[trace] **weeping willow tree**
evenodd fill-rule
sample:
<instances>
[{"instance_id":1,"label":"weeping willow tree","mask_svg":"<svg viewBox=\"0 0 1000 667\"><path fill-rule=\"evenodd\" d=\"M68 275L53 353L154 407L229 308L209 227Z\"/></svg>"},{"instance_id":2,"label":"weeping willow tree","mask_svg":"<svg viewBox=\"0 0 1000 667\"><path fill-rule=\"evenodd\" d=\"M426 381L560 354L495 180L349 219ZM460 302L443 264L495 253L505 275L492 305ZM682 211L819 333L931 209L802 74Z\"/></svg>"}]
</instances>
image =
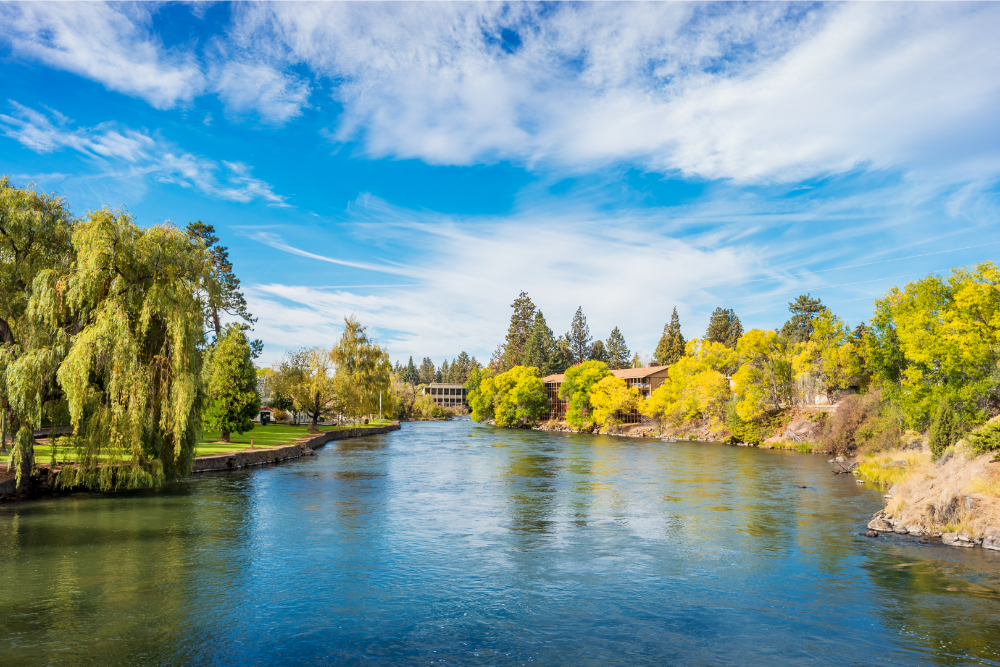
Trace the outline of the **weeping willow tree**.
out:
<instances>
[{"instance_id":1,"label":"weeping willow tree","mask_svg":"<svg viewBox=\"0 0 1000 667\"><path fill-rule=\"evenodd\" d=\"M345 318L345 327L341 338L329 354L337 369L335 380L336 392L342 411L352 417L358 417L365 414L374 414L378 412L380 395L388 400L392 373L392 368L387 352L368 336L366 329L353 315Z\"/></svg>"},{"instance_id":2,"label":"weeping willow tree","mask_svg":"<svg viewBox=\"0 0 1000 667\"><path fill-rule=\"evenodd\" d=\"M61 390L56 381L56 372L69 347L71 337L82 329L83 323L53 312L54 318L40 317L45 299L39 292L49 275L64 273L70 269L72 260L71 236L74 223L62 199L40 193L31 188L19 188L12 185L6 176L0 179L0 408L0 445L6 446L6 435L12 434L11 467L16 469L18 486L26 481L34 465L33 433L41 425L43 410L50 404L61 399Z\"/></svg>"},{"instance_id":3,"label":"weeping willow tree","mask_svg":"<svg viewBox=\"0 0 1000 667\"><path fill-rule=\"evenodd\" d=\"M204 340L201 293L215 298L219 291L205 247L170 224L140 229L129 214L104 208L78 224L71 239L76 257L71 272L42 271L36 279L36 317L53 323L65 319L84 323L59 367L56 377L66 397L79 451L79 465L62 467L57 483L103 489L144 487L189 474L197 441L202 400L200 347Z\"/></svg>"}]
</instances>

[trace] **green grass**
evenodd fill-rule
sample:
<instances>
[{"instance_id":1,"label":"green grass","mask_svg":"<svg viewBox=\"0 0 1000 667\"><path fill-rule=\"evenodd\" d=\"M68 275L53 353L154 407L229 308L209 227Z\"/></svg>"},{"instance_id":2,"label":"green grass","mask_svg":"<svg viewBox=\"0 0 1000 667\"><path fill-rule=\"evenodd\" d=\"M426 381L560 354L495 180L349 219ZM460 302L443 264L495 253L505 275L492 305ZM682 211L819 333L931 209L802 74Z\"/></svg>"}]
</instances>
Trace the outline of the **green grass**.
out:
<instances>
[{"instance_id":1,"label":"green grass","mask_svg":"<svg viewBox=\"0 0 1000 667\"><path fill-rule=\"evenodd\" d=\"M221 436L219 432L206 431L196 448L195 456L204 456L246 449L250 448L250 437L254 439L254 448L268 448L287 445L298 439L309 435L306 425L295 426L271 424L265 427L257 426L252 430L243 434L231 434L231 443L227 444L217 443ZM69 438L64 438L62 442L56 444L56 463L72 462L77 459L75 448L68 442ZM36 461L41 465L50 465L53 446L49 444L35 444ZM355 428L373 428L378 426L392 424L391 420L383 419L380 425L376 419L367 425L319 426L320 431ZM6 465L9 461L10 454L0 454L0 463Z\"/></svg>"}]
</instances>

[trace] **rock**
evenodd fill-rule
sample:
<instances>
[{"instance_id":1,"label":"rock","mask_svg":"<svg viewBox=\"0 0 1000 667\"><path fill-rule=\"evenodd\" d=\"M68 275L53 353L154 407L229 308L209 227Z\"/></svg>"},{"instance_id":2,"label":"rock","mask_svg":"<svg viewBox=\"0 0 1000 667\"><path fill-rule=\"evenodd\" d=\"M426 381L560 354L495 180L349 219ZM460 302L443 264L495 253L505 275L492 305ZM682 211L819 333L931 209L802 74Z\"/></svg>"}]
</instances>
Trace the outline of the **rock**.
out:
<instances>
[{"instance_id":1,"label":"rock","mask_svg":"<svg viewBox=\"0 0 1000 667\"><path fill-rule=\"evenodd\" d=\"M918 536L922 536L926 534L926 531L922 527L915 525L910 525L912 526L907 526L907 530L908 534Z\"/></svg>"},{"instance_id":2,"label":"rock","mask_svg":"<svg viewBox=\"0 0 1000 667\"><path fill-rule=\"evenodd\" d=\"M858 479L856 479L856 484L863 484L865 483L864 480Z\"/></svg>"},{"instance_id":3,"label":"rock","mask_svg":"<svg viewBox=\"0 0 1000 667\"><path fill-rule=\"evenodd\" d=\"M983 540L982 545L983 548L987 549L1000 551L1000 537L992 536L988 536Z\"/></svg>"},{"instance_id":4,"label":"rock","mask_svg":"<svg viewBox=\"0 0 1000 667\"><path fill-rule=\"evenodd\" d=\"M894 526L893 532L899 534L909 534L909 530L906 526L901 523L899 523Z\"/></svg>"},{"instance_id":5,"label":"rock","mask_svg":"<svg viewBox=\"0 0 1000 667\"><path fill-rule=\"evenodd\" d=\"M941 466L945 465L949 461L950 461L954 453L953 449L948 449L941 457L936 463L937 466Z\"/></svg>"},{"instance_id":6,"label":"rock","mask_svg":"<svg viewBox=\"0 0 1000 667\"><path fill-rule=\"evenodd\" d=\"M974 541L966 535L958 533L944 533L941 537L943 543L951 546L962 547L971 547L975 546Z\"/></svg>"},{"instance_id":7,"label":"rock","mask_svg":"<svg viewBox=\"0 0 1000 667\"><path fill-rule=\"evenodd\" d=\"M874 538L878 537L879 533L877 531L873 530L869 530L864 534L865 536L870 538Z\"/></svg>"},{"instance_id":8,"label":"rock","mask_svg":"<svg viewBox=\"0 0 1000 667\"><path fill-rule=\"evenodd\" d=\"M837 456L835 459L836 462L844 462L847 460L842 456Z\"/></svg>"}]
</instances>

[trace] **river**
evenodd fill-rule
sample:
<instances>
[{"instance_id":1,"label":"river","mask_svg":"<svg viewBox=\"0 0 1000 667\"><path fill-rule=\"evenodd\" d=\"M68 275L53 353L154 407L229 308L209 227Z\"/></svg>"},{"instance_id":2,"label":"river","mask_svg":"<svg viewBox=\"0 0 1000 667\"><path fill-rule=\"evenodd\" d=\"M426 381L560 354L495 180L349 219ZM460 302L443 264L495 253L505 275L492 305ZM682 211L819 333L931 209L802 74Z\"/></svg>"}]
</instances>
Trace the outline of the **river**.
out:
<instances>
[{"instance_id":1,"label":"river","mask_svg":"<svg viewBox=\"0 0 1000 667\"><path fill-rule=\"evenodd\" d=\"M248 471L200 475L158 490L113 494L83 494L0 505L0 665L520 664L567 665L831 665L1000 664L1000 553L956 549L905 537L864 538L864 524L881 505L881 493L846 475L832 475L826 457L710 444L502 430L463 421L404 424L400 432L332 443L312 457Z\"/></svg>"}]
</instances>

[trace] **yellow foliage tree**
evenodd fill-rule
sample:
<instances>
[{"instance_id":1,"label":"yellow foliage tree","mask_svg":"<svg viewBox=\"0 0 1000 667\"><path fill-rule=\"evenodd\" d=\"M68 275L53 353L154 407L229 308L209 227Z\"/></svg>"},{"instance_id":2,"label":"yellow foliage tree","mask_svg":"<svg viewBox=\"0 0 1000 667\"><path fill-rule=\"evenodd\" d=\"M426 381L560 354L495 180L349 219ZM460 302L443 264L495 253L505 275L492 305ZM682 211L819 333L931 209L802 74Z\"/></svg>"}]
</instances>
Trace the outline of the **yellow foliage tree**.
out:
<instances>
[{"instance_id":1,"label":"yellow foliage tree","mask_svg":"<svg viewBox=\"0 0 1000 667\"><path fill-rule=\"evenodd\" d=\"M719 424L724 416L726 402L730 399L729 382L723 372L736 363L736 351L721 343L695 339L687 343L684 355L671 366L667 380L653 392L642 408L644 414L676 425L691 419L708 418L715 424Z\"/></svg>"},{"instance_id":2,"label":"yellow foliage tree","mask_svg":"<svg viewBox=\"0 0 1000 667\"><path fill-rule=\"evenodd\" d=\"M608 375L595 384L591 390L590 397L591 417L594 422L605 427L620 423L619 416L638 408L641 401L638 390L634 387L628 387L626 381L612 375Z\"/></svg>"},{"instance_id":3,"label":"yellow foliage tree","mask_svg":"<svg viewBox=\"0 0 1000 667\"><path fill-rule=\"evenodd\" d=\"M734 387L738 400L736 410L740 418L748 421L761 416L769 410L776 409L789 400L791 393L792 367L786 343L775 331L754 329L746 333L737 343L737 352L741 366L733 376Z\"/></svg>"}]
</instances>

